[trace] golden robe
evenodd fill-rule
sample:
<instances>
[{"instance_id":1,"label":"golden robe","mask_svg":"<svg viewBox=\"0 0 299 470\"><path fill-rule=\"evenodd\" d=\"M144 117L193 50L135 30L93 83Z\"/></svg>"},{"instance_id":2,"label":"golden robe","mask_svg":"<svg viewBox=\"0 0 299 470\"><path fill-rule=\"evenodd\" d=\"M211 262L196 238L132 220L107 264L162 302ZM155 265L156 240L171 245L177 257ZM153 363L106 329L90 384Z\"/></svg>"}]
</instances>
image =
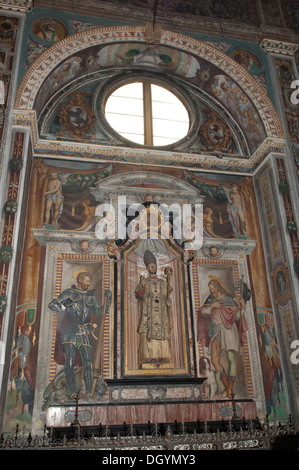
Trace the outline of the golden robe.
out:
<instances>
[{"instance_id":1,"label":"golden robe","mask_svg":"<svg viewBox=\"0 0 299 470\"><path fill-rule=\"evenodd\" d=\"M141 365L146 362L169 362L171 358L170 331L170 325L169 310L170 302L168 297L169 289L167 282L156 277L145 278L145 285L139 283L135 291L135 295L139 302L139 322L137 331L140 335L140 339L138 353L138 364Z\"/></svg>"}]
</instances>

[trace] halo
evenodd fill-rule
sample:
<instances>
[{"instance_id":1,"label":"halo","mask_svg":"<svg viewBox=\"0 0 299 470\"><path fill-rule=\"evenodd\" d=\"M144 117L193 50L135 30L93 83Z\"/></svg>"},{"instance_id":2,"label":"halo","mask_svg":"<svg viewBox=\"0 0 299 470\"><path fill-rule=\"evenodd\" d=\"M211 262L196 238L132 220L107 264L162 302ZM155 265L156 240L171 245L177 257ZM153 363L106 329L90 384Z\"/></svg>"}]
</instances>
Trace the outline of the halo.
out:
<instances>
[{"instance_id":1,"label":"halo","mask_svg":"<svg viewBox=\"0 0 299 470\"><path fill-rule=\"evenodd\" d=\"M82 272L88 272L88 269L86 268L82 268L80 269L73 274L72 278L75 278L73 279L77 278L78 274Z\"/></svg>"},{"instance_id":2,"label":"halo","mask_svg":"<svg viewBox=\"0 0 299 470\"><path fill-rule=\"evenodd\" d=\"M223 286L224 284L224 282L222 280L215 276L211 275L207 276L212 280L215 280L219 282L219 284Z\"/></svg>"}]
</instances>

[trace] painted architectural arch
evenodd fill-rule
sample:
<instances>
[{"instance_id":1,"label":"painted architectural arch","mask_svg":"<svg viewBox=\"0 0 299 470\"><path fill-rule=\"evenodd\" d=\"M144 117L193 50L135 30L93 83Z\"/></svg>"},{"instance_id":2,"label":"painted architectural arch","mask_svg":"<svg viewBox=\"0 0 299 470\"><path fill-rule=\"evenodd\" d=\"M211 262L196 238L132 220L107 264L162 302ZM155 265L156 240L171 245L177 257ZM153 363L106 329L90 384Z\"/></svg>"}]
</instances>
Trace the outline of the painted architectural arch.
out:
<instances>
[{"instance_id":1,"label":"painted architectural arch","mask_svg":"<svg viewBox=\"0 0 299 470\"><path fill-rule=\"evenodd\" d=\"M109 155L112 151L116 155L118 151L116 144L108 149L100 146L106 143L95 141L87 135L90 144L70 145L66 142L70 139L62 137L59 144L48 143L47 139L42 139L36 123L42 110L50 108L49 104L71 92L80 91L80 84L89 83L103 70L121 70L132 69L153 71L155 67L167 77L177 77L191 87L197 87L209 102L220 107L238 129L249 147L249 155L236 153L229 149L220 163L218 157L213 156L213 151L208 147L206 153L196 146L193 152L188 149L178 149L184 156L166 155L162 151L155 163L167 160L175 162L176 158L188 167L199 163L198 154L202 165L209 163L210 167L238 167L249 173L271 148L281 149L284 142L284 133L277 113L266 92L258 82L243 66L227 55L210 44L182 34L168 31L162 31L159 40L154 46L148 36L146 27L116 26L118 27L103 27L80 32L55 43L41 54L32 64L25 74L19 87L15 103L15 122L21 123L26 118L31 117L34 140L34 147L42 152L50 151L52 155L56 152L86 149L92 154ZM138 53L144 59L150 46L156 48L157 54L168 58L158 66L135 60ZM134 162L136 158L136 149L130 148L126 153Z\"/></svg>"}]
</instances>

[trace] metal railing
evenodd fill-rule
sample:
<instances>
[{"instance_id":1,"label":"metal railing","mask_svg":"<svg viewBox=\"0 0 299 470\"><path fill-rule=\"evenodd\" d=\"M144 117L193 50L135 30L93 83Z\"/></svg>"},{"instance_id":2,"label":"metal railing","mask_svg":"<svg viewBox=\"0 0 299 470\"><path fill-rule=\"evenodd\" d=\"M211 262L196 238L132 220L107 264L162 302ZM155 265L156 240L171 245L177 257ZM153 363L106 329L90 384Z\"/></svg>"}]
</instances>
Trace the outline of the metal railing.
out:
<instances>
[{"instance_id":1,"label":"metal railing","mask_svg":"<svg viewBox=\"0 0 299 470\"><path fill-rule=\"evenodd\" d=\"M293 423L291 419L285 424L269 424L267 420L262 424L257 426L253 421L249 421L247 425L236 429L233 421L228 421L226 431L215 430L211 431L208 422L204 422L202 432L193 431L192 433L188 432L183 422L180 431L175 434L169 425L165 432L161 433L157 424L152 434L145 432L138 434L133 424L129 425L129 430L125 436L119 433L111 432L110 426L105 426L100 435L86 433L79 423L72 427L72 433L65 434L60 438L53 430L45 427L43 433L39 435L33 435L24 429L20 433L18 425L14 434L0 437L0 450L13 450L17 449L40 450L58 449L69 450L77 449L117 451L133 451L137 450L154 451L186 451L209 450L262 450L285 449L299 449L299 426Z\"/></svg>"}]
</instances>

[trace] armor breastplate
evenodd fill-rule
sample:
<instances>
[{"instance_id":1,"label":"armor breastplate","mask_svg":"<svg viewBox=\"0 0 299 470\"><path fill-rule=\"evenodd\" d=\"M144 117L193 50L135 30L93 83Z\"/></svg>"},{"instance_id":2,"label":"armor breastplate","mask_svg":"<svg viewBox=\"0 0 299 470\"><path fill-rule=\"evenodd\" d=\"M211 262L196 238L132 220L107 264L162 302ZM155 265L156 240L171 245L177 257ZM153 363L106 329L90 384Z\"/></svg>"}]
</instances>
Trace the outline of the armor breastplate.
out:
<instances>
[{"instance_id":1,"label":"armor breastplate","mask_svg":"<svg viewBox=\"0 0 299 470\"><path fill-rule=\"evenodd\" d=\"M62 292L54 302L53 300L53 311L56 307L56 311L62 309L61 307L63 306L67 308L70 315L75 318L78 324L84 324L89 322L91 313L97 305L95 290L83 291L76 289L69 288ZM48 306L51 308L51 305Z\"/></svg>"}]
</instances>

